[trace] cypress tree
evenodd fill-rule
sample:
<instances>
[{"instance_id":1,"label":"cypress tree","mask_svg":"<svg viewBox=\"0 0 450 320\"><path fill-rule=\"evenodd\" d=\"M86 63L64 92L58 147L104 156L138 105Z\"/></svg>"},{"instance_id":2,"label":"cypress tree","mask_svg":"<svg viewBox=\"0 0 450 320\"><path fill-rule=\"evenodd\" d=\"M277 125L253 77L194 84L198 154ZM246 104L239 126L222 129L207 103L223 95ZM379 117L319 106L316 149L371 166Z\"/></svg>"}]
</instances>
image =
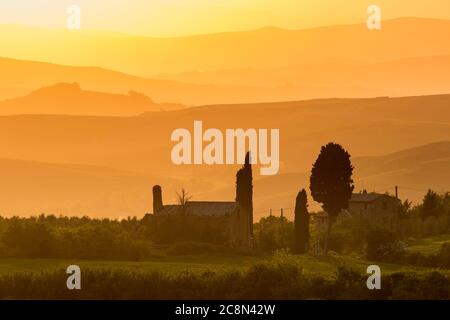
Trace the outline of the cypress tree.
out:
<instances>
[{"instance_id":1,"label":"cypress tree","mask_svg":"<svg viewBox=\"0 0 450 320\"><path fill-rule=\"evenodd\" d=\"M247 152L244 166L237 172L236 177L236 200L246 211L249 216L248 218L249 224L249 229L250 237L253 238L253 195L252 174L252 170L250 160L250 152Z\"/></svg>"},{"instance_id":2,"label":"cypress tree","mask_svg":"<svg viewBox=\"0 0 450 320\"><path fill-rule=\"evenodd\" d=\"M309 214L307 208L307 195L305 189L302 189L298 194L296 198L295 213L295 252L301 254L307 252L308 244L310 236L309 229Z\"/></svg>"}]
</instances>

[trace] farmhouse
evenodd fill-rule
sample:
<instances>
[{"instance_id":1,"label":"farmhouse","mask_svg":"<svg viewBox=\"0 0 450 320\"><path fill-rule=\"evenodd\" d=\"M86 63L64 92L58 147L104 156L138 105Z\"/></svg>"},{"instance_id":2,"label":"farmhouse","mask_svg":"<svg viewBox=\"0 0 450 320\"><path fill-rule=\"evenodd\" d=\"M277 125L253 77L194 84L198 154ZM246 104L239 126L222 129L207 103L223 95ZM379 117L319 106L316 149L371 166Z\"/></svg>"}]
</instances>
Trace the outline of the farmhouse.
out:
<instances>
[{"instance_id":1,"label":"farmhouse","mask_svg":"<svg viewBox=\"0 0 450 320\"><path fill-rule=\"evenodd\" d=\"M386 194L374 193L368 193L365 191L353 194L349 202L348 211L352 216L369 222L375 224L385 224L389 223L396 218L400 206L400 202L396 197Z\"/></svg>"},{"instance_id":2,"label":"farmhouse","mask_svg":"<svg viewBox=\"0 0 450 320\"><path fill-rule=\"evenodd\" d=\"M210 242L217 243L233 247L240 247L245 248L251 246L251 221L250 216L246 210L237 202L203 201L188 201L184 204L177 204L163 205L162 200L161 186L153 186L153 204L154 212L152 219L156 227L182 220L186 229L185 232L192 235L191 240ZM175 240L177 235L174 235Z\"/></svg>"}]
</instances>

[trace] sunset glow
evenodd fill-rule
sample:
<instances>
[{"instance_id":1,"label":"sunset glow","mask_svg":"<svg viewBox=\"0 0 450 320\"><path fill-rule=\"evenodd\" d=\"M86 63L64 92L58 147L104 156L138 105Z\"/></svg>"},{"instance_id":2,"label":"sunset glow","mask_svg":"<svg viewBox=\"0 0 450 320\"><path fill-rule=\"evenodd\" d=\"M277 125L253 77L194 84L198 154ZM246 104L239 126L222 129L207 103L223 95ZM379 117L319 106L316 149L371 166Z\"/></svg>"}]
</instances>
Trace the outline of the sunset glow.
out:
<instances>
[{"instance_id":1,"label":"sunset glow","mask_svg":"<svg viewBox=\"0 0 450 320\"><path fill-rule=\"evenodd\" d=\"M435 0L432 7L426 0L380 0L376 1L364 0L349 0L345 1L327 0L314 1L310 0L166 0L117 0L113 1L101 0L94 1L88 0L23 0L19 1L1 1L0 6L0 24L19 24L53 28L65 28L66 7L72 4L78 4L82 9L82 28L116 31L134 34L154 36L175 36L255 29L267 26L295 29L340 24L364 23L366 16L366 9L370 4L375 4L383 8L383 19L390 19L402 17L420 17L450 19L450 2L446 0Z\"/></svg>"}]
</instances>

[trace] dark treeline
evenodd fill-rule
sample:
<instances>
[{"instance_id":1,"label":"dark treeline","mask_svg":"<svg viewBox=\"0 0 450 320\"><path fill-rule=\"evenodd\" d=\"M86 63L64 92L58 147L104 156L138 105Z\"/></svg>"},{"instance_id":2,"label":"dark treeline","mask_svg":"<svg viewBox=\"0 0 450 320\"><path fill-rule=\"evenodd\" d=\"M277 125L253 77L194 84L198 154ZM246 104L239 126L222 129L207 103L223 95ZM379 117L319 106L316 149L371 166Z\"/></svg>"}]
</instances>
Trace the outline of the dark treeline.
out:
<instances>
[{"instance_id":1,"label":"dark treeline","mask_svg":"<svg viewBox=\"0 0 450 320\"><path fill-rule=\"evenodd\" d=\"M136 218L130 218L122 220L96 219L85 217L69 217L49 215L41 215L37 217L23 218L16 217L8 218L0 218L0 258L68 258L122 260L141 260L160 253L154 248L168 247L170 252L180 254L187 253L216 252L230 249L219 245L223 240L220 233L213 226L209 228L199 227L194 240L182 234L193 235L186 229L196 230L195 220L187 227L186 222L169 219L158 226ZM356 252L365 255L369 260L395 262L429 266L447 266L447 262L442 262L444 258L426 257L421 254L409 254L405 249L405 242L410 238L418 239L439 234L450 233L450 222L448 218L450 210L449 193L439 195L430 190L420 205L412 206L407 200L403 203L398 221L394 225L378 226L369 226L351 218L338 219L332 227L328 249L340 253ZM304 231L296 230L295 223L284 217L268 216L254 224L254 252L271 253L279 249L288 249L292 252L302 253L306 240L314 237L314 223L305 217L307 211L304 197L300 196L297 209L297 221L301 221L300 227L310 224L311 236ZM449 254L448 250L442 249L442 255ZM300 238L301 247L297 244Z\"/></svg>"},{"instance_id":2,"label":"dark treeline","mask_svg":"<svg viewBox=\"0 0 450 320\"><path fill-rule=\"evenodd\" d=\"M368 259L381 261L398 262L407 262L420 265L429 265L422 253L409 254L406 249L406 243L412 239L419 239L427 237L450 233L450 193L438 194L430 190L425 195L422 203L412 207L410 202L406 200L402 203L397 218L384 225L369 225L351 217L344 218L338 221L333 227L330 242L330 248L335 251L340 253L345 252L356 252L365 253ZM435 262L435 266L448 265L449 263L435 257L428 261L435 261L440 260L441 264ZM450 257L450 252L443 246L441 249L441 255Z\"/></svg>"},{"instance_id":3,"label":"dark treeline","mask_svg":"<svg viewBox=\"0 0 450 320\"><path fill-rule=\"evenodd\" d=\"M219 222L223 219L217 218L214 222L208 223L204 223L200 217L190 216L185 215L181 216L169 216L159 218L157 224L151 221L143 221L148 239L150 239L158 244L167 245L172 245L181 242L193 242L208 243L216 245L222 245L228 241Z\"/></svg>"},{"instance_id":4,"label":"dark treeline","mask_svg":"<svg viewBox=\"0 0 450 320\"><path fill-rule=\"evenodd\" d=\"M422 203L414 206L406 200L402 205L397 219L384 225L377 224L373 225L365 223L356 218L345 216L337 219L331 229L329 244L329 250L342 254L351 253L358 253L372 261L380 261L428 267L435 267L450 268L450 246L444 243L436 254L429 254L417 252L408 252L407 247L407 242L412 239L416 239L450 233L450 193L438 194L430 190L425 196ZM296 225L284 217L269 216L260 220L255 226L255 241L257 249L264 252L273 252L280 249L288 249L293 252L298 252L298 246L295 241ZM311 230L315 229L312 220L299 225L309 224Z\"/></svg>"},{"instance_id":5,"label":"dark treeline","mask_svg":"<svg viewBox=\"0 0 450 320\"><path fill-rule=\"evenodd\" d=\"M271 216L260 219L255 225L254 228L255 244L256 248L263 252L274 252L280 249L288 249L292 251L295 249L295 228L294 223L283 216L279 217L275 216Z\"/></svg>"},{"instance_id":6,"label":"dark treeline","mask_svg":"<svg viewBox=\"0 0 450 320\"><path fill-rule=\"evenodd\" d=\"M0 257L29 258L65 258L137 260L150 255L149 229L136 218L125 219L120 221L107 219L93 219L86 217L79 218L75 217L60 217L42 215L38 217L24 218L15 217L11 218L0 218Z\"/></svg>"},{"instance_id":7,"label":"dark treeline","mask_svg":"<svg viewBox=\"0 0 450 320\"><path fill-rule=\"evenodd\" d=\"M101 219L94 219L87 217L71 217L48 215L26 218L20 217L4 218L0 217L0 258L56 258L100 260L129 260L136 261L168 254L190 254L228 252L232 249L223 245L222 233L213 226L198 223L196 219L190 219L186 220L169 217L156 226L145 219L140 220L135 217L121 220Z\"/></svg>"}]
</instances>

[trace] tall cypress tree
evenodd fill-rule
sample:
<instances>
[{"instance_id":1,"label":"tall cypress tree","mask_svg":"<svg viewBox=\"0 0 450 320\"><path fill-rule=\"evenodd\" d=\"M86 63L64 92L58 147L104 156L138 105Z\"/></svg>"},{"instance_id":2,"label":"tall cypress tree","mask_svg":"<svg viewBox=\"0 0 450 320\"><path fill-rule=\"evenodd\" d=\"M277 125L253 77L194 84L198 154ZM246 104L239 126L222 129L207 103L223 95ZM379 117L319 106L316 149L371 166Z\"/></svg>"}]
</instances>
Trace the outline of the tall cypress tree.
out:
<instances>
[{"instance_id":1,"label":"tall cypress tree","mask_svg":"<svg viewBox=\"0 0 450 320\"><path fill-rule=\"evenodd\" d=\"M307 252L307 248L310 237L309 228L309 214L307 208L307 195L305 189L302 189L298 194L296 198L295 213L295 252L301 254Z\"/></svg>"},{"instance_id":2,"label":"tall cypress tree","mask_svg":"<svg viewBox=\"0 0 450 320\"><path fill-rule=\"evenodd\" d=\"M250 152L247 152L244 166L237 172L236 177L236 200L246 211L249 216L248 218L249 224L249 229L250 237L253 238L253 195L252 174L252 170L250 160Z\"/></svg>"}]
</instances>

